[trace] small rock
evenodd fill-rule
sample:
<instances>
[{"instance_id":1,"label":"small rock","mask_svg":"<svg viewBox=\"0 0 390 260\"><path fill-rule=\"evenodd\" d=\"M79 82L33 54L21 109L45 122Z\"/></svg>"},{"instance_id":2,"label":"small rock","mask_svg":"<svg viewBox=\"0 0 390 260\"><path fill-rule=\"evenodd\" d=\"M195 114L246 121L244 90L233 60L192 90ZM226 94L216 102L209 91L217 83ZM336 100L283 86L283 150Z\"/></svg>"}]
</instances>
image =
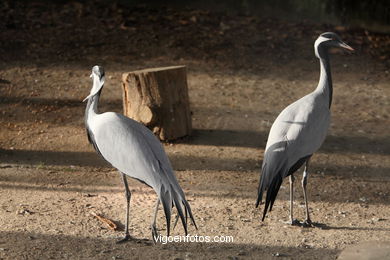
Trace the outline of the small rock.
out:
<instances>
[{"instance_id":1,"label":"small rock","mask_svg":"<svg viewBox=\"0 0 390 260\"><path fill-rule=\"evenodd\" d=\"M346 217L346 212L342 211L337 212L341 215L341 216Z\"/></svg>"},{"instance_id":2,"label":"small rock","mask_svg":"<svg viewBox=\"0 0 390 260\"><path fill-rule=\"evenodd\" d=\"M244 256L248 255L248 252L244 251L239 251L238 255L240 256Z\"/></svg>"},{"instance_id":3,"label":"small rock","mask_svg":"<svg viewBox=\"0 0 390 260\"><path fill-rule=\"evenodd\" d=\"M313 244L303 244L303 247L307 249L310 249L314 247Z\"/></svg>"},{"instance_id":4,"label":"small rock","mask_svg":"<svg viewBox=\"0 0 390 260\"><path fill-rule=\"evenodd\" d=\"M88 193L83 196L85 197L95 197L98 195L94 194L92 194Z\"/></svg>"},{"instance_id":5,"label":"small rock","mask_svg":"<svg viewBox=\"0 0 390 260\"><path fill-rule=\"evenodd\" d=\"M197 17L196 16L192 16L190 19L191 22L196 23L197 21Z\"/></svg>"},{"instance_id":6,"label":"small rock","mask_svg":"<svg viewBox=\"0 0 390 260\"><path fill-rule=\"evenodd\" d=\"M22 215L26 216L27 215L31 215L35 213L27 209L22 209L18 211L18 215Z\"/></svg>"},{"instance_id":7,"label":"small rock","mask_svg":"<svg viewBox=\"0 0 390 260\"><path fill-rule=\"evenodd\" d=\"M367 200L367 198L365 197L361 197L359 200L363 202L366 202Z\"/></svg>"}]
</instances>

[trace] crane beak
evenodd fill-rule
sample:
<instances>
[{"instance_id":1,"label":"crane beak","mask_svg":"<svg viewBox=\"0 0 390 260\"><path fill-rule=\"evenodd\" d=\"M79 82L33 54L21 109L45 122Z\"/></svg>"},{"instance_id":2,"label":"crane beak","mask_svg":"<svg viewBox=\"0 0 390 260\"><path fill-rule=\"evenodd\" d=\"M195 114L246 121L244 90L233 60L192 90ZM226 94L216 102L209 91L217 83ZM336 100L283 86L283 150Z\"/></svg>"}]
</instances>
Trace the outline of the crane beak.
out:
<instances>
[{"instance_id":1,"label":"crane beak","mask_svg":"<svg viewBox=\"0 0 390 260\"><path fill-rule=\"evenodd\" d=\"M340 47L353 52L354 51L356 51L354 49L345 43L344 42L340 42L339 44L339 48Z\"/></svg>"}]
</instances>

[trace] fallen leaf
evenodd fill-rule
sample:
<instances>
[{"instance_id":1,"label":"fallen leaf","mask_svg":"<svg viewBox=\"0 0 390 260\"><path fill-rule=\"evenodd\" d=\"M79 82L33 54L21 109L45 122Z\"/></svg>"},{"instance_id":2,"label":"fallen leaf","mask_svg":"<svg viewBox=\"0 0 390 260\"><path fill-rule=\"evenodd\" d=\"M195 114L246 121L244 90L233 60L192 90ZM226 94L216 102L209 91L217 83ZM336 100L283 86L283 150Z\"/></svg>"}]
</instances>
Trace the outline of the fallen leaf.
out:
<instances>
[{"instance_id":1,"label":"fallen leaf","mask_svg":"<svg viewBox=\"0 0 390 260\"><path fill-rule=\"evenodd\" d=\"M99 220L104 223L111 229L115 231L119 230L118 229L117 225L111 220L100 215L94 212L91 212L91 215L95 217Z\"/></svg>"}]
</instances>

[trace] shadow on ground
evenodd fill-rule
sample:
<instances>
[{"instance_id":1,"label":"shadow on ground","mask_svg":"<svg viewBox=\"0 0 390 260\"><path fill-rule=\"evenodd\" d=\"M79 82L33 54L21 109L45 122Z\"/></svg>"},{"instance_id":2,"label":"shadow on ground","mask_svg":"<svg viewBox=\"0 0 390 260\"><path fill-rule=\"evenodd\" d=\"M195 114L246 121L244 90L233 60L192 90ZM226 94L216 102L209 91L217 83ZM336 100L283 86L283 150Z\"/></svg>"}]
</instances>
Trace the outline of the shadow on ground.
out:
<instances>
[{"instance_id":1,"label":"shadow on ground","mask_svg":"<svg viewBox=\"0 0 390 260\"><path fill-rule=\"evenodd\" d=\"M151 241L135 242L130 242L122 244L115 244L115 238L108 239L62 235L47 235L24 232L0 232L0 237L7 237L7 241L0 239L1 248L0 257L6 259L153 259L158 250L159 255L159 259L185 259L189 257L192 259L221 259L222 256L226 259L251 259L255 258L268 259L273 259L277 256L292 259L334 259L338 254L339 250L323 249L309 249L301 247L276 247L260 246L248 244L242 244L238 241L233 243L173 243L152 245Z\"/></svg>"},{"instance_id":2,"label":"shadow on ground","mask_svg":"<svg viewBox=\"0 0 390 260\"><path fill-rule=\"evenodd\" d=\"M189 138L186 143L196 145L232 146L264 149L269 134L264 132L246 131L220 130L194 129L193 136ZM337 152L369 153L380 154L390 154L390 138L372 138L364 136L336 136L328 135L320 151L332 153Z\"/></svg>"},{"instance_id":3,"label":"shadow on ground","mask_svg":"<svg viewBox=\"0 0 390 260\"><path fill-rule=\"evenodd\" d=\"M93 152L87 153L61 154L55 153L48 156L45 151L39 159L54 157L59 158L65 158L69 164L69 158L74 158L71 165L63 165L57 160L55 166L51 160L31 166L15 161L11 165L10 161L1 165L0 184L0 190L26 190L60 192L98 193L107 192L122 192L123 188L118 172L108 165ZM372 204L382 204L387 205L389 202L385 193L388 177L388 169L375 167L358 168L333 166L326 169L325 174L318 174L317 170L326 167L323 165L319 165L313 162L313 170L309 179L310 201L332 202L338 202L342 203L349 202L362 204L361 198ZM182 170L175 169L181 185L186 192L190 192L190 196L198 197L233 198L241 198L255 201L260 169L235 169L234 163L231 169L223 165L232 164L231 160L223 160L195 162L193 157L173 156L174 165L179 162L186 161L191 162L182 164L190 167ZM154 193L154 191L135 180L131 180L131 187L136 189L136 193ZM103 164L97 168L96 163L85 165L77 165L79 158L89 156L92 162L99 161ZM278 200L288 200L288 191L284 186L279 193ZM301 200L302 191L298 190L297 199ZM299 179L301 174L297 172ZM329 192L332 188L335 192ZM3 163L8 161L2 159ZM209 181L204 182L205 178ZM300 182L296 181L298 186Z\"/></svg>"},{"instance_id":4,"label":"shadow on ground","mask_svg":"<svg viewBox=\"0 0 390 260\"><path fill-rule=\"evenodd\" d=\"M100 167L111 168L111 165L94 152L80 152L58 151L21 150L16 150L0 149L0 159L3 164L25 164L39 166L71 166L94 167ZM217 171L260 171L261 160L259 151L259 160L235 158L223 158L203 156L190 156L173 154L169 156L173 166L174 170L181 171L198 171L202 170ZM380 176L385 178L388 174L390 168L378 166L367 166L359 167L336 165L329 165L313 160L312 164L312 172L324 171L331 176L333 171L337 172L340 177L347 173L356 176L363 176L369 179L374 179Z\"/></svg>"}]
</instances>

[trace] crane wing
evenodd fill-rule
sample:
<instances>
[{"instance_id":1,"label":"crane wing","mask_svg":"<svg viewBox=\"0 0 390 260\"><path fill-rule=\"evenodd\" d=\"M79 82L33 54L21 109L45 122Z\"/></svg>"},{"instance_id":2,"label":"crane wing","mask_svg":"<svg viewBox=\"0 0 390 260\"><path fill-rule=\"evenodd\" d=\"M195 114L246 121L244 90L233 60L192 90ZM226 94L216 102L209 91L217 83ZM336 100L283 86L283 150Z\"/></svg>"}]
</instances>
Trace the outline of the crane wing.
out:
<instances>
[{"instance_id":1,"label":"crane wing","mask_svg":"<svg viewBox=\"0 0 390 260\"><path fill-rule=\"evenodd\" d=\"M256 208L262 200L263 192L267 190L266 202L263 215L264 219L268 209L271 210L282 182L285 177L291 174L301 167L304 162L320 147L325 138L330 121L330 114L328 104L319 97L315 93L311 93L288 106L278 116L271 128L266 147L263 162L261 175L258 190L258 195Z\"/></svg>"},{"instance_id":2,"label":"crane wing","mask_svg":"<svg viewBox=\"0 0 390 260\"><path fill-rule=\"evenodd\" d=\"M275 121L271 128L266 147L266 150L273 145L280 142L286 141L286 148L289 167L299 159L305 156L310 155L319 149L325 138L330 124L330 112L327 102L315 93L311 93L288 106L282 111Z\"/></svg>"},{"instance_id":3,"label":"crane wing","mask_svg":"<svg viewBox=\"0 0 390 260\"><path fill-rule=\"evenodd\" d=\"M183 216L188 214L196 227L192 214L191 209L185 198L184 193L179 185L167 156L160 142L149 129L137 122L129 118L117 113L109 112L97 115L90 121L89 126L91 132L96 143L96 147L103 157L106 160L121 172L145 183L154 189L162 202L167 222L167 229L169 235L170 217L172 204L175 205L181 218L186 234L187 232L187 222ZM184 204L184 213L181 204Z\"/></svg>"}]
</instances>

